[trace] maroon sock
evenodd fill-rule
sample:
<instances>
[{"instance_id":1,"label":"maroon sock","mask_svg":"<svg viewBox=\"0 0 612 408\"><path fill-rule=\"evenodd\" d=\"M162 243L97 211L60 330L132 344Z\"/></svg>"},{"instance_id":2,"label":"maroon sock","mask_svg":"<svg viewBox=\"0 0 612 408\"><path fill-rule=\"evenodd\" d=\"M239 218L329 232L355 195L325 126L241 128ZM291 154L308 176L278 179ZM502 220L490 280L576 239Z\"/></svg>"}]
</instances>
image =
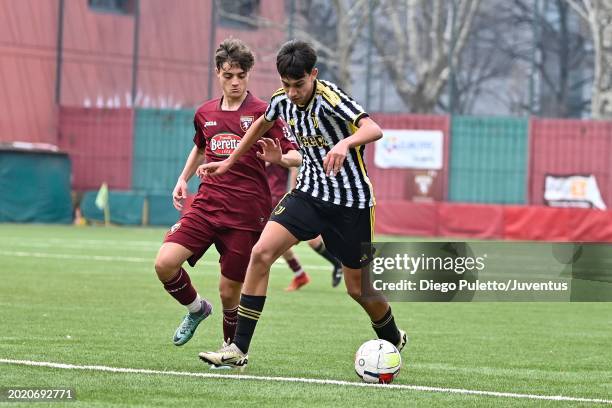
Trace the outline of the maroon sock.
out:
<instances>
[{"instance_id":1,"label":"maroon sock","mask_svg":"<svg viewBox=\"0 0 612 408\"><path fill-rule=\"evenodd\" d=\"M235 334L238 316L238 305L234 308L230 309L223 309L223 325L224 341L230 340L228 341L231 342Z\"/></svg>"},{"instance_id":2,"label":"maroon sock","mask_svg":"<svg viewBox=\"0 0 612 408\"><path fill-rule=\"evenodd\" d=\"M291 259L286 261L291 270L295 273L300 271L302 268L300 264L295 257Z\"/></svg>"},{"instance_id":3,"label":"maroon sock","mask_svg":"<svg viewBox=\"0 0 612 408\"><path fill-rule=\"evenodd\" d=\"M196 299L197 293L194 287L192 286L190 278L187 272L182 268L180 268L176 275L168 281L163 283L165 290L180 303L183 305L188 305Z\"/></svg>"}]
</instances>

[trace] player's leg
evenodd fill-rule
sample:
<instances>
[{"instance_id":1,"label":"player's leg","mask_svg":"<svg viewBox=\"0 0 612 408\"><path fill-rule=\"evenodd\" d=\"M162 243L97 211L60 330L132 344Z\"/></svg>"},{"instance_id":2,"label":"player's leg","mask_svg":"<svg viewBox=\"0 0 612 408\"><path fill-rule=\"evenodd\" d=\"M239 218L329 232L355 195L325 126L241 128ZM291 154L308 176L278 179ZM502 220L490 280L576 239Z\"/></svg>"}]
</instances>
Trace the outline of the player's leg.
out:
<instances>
[{"instance_id":1,"label":"player's leg","mask_svg":"<svg viewBox=\"0 0 612 408\"><path fill-rule=\"evenodd\" d=\"M373 234L373 209L345 209L334 218L335 228L329 228L323 232L323 237L330 251L340 259L343 265L343 270L347 292L366 312L370 318L374 330L379 338L389 341L400 349L404 347L407 341L405 332L398 329L390 306L384 297L369 288L362 285L362 277L363 255L362 244L371 242Z\"/></svg>"},{"instance_id":2,"label":"player's leg","mask_svg":"<svg viewBox=\"0 0 612 408\"><path fill-rule=\"evenodd\" d=\"M332 287L337 287L341 281L343 275L341 262L334 256L329 251L326 247L323 240L321 236L317 236L317 237L313 239L308 241L308 245L316 252L333 265L332 274Z\"/></svg>"},{"instance_id":3,"label":"player's leg","mask_svg":"<svg viewBox=\"0 0 612 408\"><path fill-rule=\"evenodd\" d=\"M212 305L205 299L201 298L191 281L189 274L182 266L186 260L195 263L208 247L194 242L197 238L192 237L192 228L190 220L181 219L180 223L175 224L167 234L155 260L155 269L158 277L167 292L181 304L185 306L188 312L175 332L173 338L173 343L178 346L182 345L190 340L199 324L212 313Z\"/></svg>"},{"instance_id":4,"label":"player's leg","mask_svg":"<svg viewBox=\"0 0 612 408\"><path fill-rule=\"evenodd\" d=\"M223 327L223 341L229 344L234 336L237 323L238 314L238 306L240 298L240 294L242 286L242 282L238 282L221 275L219 283L219 292L223 310L223 319L222 323Z\"/></svg>"},{"instance_id":5,"label":"player's leg","mask_svg":"<svg viewBox=\"0 0 612 408\"><path fill-rule=\"evenodd\" d=\"M238 313L238 323L233 341L243 353L247 354L256 325L265 303L269 277L269 273L272 263L286 251L298 242L297 238L288 231L284 226L273 221L269 221L263 231L259 240L253 248L242 291Z\"/></svg>"},{"instance_id":6,"label":"player's leg","mask_svg":"<svg viewBox=\"0 0 612 408\"><path fill-rule=\"evenodd\" d=\"M218 352L204 352L199 354L200 359L214 367L228 366L243 369L248 363L248 350L258 321L265 303L270 268L273 262L292 246L299 241L281 225L273 221L269 221L264 229L258 242L253 248L240 298L236 331L231 344L223 347Z\"/></svg>"},{"instance_id":7,"label":"player's leg","mask_svg":"<svg viewBox=\"0 0 612 408\"><path fill-rule=\"evenodd\" d=\"M227 229L220 232L215 241L215 245L220 255L221 274L219 284L219 292L221 301L223 308L223 342L229 344L234 337L238 318L238 307L240 299L240 295L246 272L250 258L252 249L260 236L260 232L243 230Z\"/></svg>"},{"instance_id":8,"label":"player's leg","mask_svg":"<svg viewBox=\"0 0 612 408\"><path fill-rule=\"evenodd\" d=\"M288 231L284 226L273 221L269 221L266 225L259 240L252 249L250 260L247 270L243 287L242 294L253 296L265 296L267 291L270 268L274 261L290 248L298 242L297 238Z\"/></svg>"},{"instance_id":9,"label":"player's leg","mask_svg":"<svg viewBox=\"0 0 612 408\"><path fill-rule=\"evenodd\" d=\"M299 289L303 286L309 283L310 279L308 274L304 271L294 251L290 247L286 252L282 254L282 256L294 274L293 278L288 287L285 288L285 291L294 291Z\"/></svg>"},{"instance_id":10,"label":"player's leg","mask_svg":"<svg viewBox=\"0 0 612 408\"><path fill-rule=\"evenodd\" d=\"M265 303L270 267L275 260L300 240L308 240L318 236L324 223L311 202L292 192L286 196L276 208L257 243L253 248L242 291L238 313L238 322L235 335L232 344L216 352L204 352L199 354L200 358L206 362L215 366L228 365L244 368L248 361L247 353L259 318Z\"/></svg>"},{"instance_id":11,"label":"player's leg","mask_svg":"<svg viewBox=\"0 0 612 408\"><path fill-rule=\"evenodd\" d=\"M309 283L310 279L307 273L303 269L295 253L291 248L281 255L293 273L293 277L289 285L284 289L287 291L294 291L305 285ZM272 202L276 205L281 202L284 197L289 193L281 195L272 195ZM275 212L277 209L275 207Z\"/></svg>"},{"instance_id":12,"label":"player's leg","mask_svg":"<svg viewBox=\"0 0 612 408\"><path fill-rule=\"evenodd\" d=\"M372 326L378 337L388 341L395 345L400 350L404 347L407 341L406 333L398 329L389 303L383 297L363 293L361 280L362 274L362 270L343 266L343 270L347 292L366 312L370 318Z\"/></svg>"}]
</instances>

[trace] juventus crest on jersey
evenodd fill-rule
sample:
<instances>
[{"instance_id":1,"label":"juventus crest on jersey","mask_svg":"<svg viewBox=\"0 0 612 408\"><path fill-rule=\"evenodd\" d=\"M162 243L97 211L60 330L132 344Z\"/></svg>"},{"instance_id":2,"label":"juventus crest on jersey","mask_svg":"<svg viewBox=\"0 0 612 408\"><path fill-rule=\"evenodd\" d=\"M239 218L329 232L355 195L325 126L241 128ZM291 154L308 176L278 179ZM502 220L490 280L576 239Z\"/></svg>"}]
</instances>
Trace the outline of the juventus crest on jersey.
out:
<instances>
[{"instance_id":1,"label":"juventus crest on jersey","mask_svg":"<svg viewBox=\"0 0 612 408\"><path fill-rule=\"evenodd\" d=\"M305 107L299 107L289 99L282 88L273 95L265 115L267 121L276 120L280 115L290 127L303 154L303 161L298 178L296 189L309 194L318 199L338 205L355 208L364 208L371 207L375 204L373 190L364 165L364 146L349 149L346 159L340 172L333 176L324 173L323 160L327 153L341 140L352 135L357 129L357 125L360 119L368 116L362 107L333 83L322 80L315 80L315 91L313 97Z\"/></svg>"}]
</instances>

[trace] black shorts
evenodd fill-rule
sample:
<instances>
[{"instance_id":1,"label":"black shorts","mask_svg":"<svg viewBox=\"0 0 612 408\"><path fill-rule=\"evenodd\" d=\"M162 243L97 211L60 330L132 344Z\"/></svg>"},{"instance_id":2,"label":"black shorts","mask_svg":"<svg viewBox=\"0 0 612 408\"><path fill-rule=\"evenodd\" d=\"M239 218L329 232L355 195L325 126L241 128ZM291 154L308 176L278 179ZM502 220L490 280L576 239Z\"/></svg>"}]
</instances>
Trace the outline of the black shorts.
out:
<instances>
[{"instance_id":1,"label":"black shorts","mask_svg":"<svg viewBox=\"0 0 612 408\"><path fill-rule=\"evenodd\" d=\"M362 244L372 243L374 216L374 208L359 209L346 207L324 202L300 191L293 190L280 201L273 211L270 220L279 223L289 230L298 240L303 241L309 240L321 235L328 250L346 266L350 268L358 269L368 262L367 258L362 260Z\"/></svg>"}]
</instances>

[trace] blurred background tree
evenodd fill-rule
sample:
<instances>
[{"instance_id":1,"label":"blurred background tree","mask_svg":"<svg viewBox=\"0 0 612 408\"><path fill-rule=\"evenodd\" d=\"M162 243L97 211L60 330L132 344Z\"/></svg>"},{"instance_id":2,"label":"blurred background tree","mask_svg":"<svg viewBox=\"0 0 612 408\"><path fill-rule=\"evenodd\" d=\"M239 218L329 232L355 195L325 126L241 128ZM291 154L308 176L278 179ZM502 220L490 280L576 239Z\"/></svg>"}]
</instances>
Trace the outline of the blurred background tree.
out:
<instances>
[{"instance_id":1,"label":"blurred background tree","mask_svg":"<svg viewBox=\"0 0 612 408\"><path fill-rule=\"evenodd\" d=\"M414 0L285 0L286 17L284 24L260 18L245 18L239 13L221 12L222 18L248 22L259 27L274 27L285 33L288 38L299 38L313 43L319 54L320 76L335 82L346 91L363 100L370 110L422 113L486 114L612 118L612 2L602 0Z\"/></svg>"}]
</instances>

